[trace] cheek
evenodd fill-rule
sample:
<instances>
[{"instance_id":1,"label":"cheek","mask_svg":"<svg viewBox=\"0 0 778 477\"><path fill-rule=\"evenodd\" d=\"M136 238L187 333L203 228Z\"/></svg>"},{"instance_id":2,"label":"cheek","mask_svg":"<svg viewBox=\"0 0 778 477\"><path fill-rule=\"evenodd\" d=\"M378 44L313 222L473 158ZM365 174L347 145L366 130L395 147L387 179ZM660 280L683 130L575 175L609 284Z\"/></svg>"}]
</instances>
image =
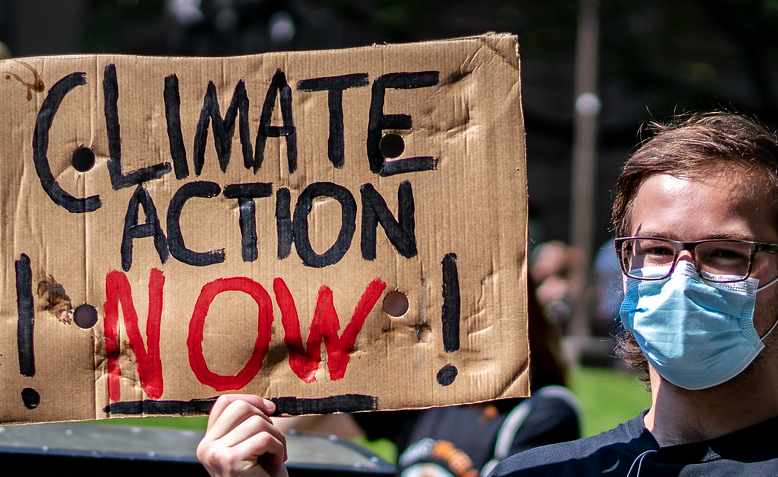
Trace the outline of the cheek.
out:
<instances>
[{"instance_id":1,"label":"cheek","mask_svg":"<svg viewBox=\"0 0 778 477\"><path fill-rule=\"evenodd\" d=\"M755 309L754 324L759 336L764 335L770 328L778 317L778 287L778 283L762 291L757 294L757 300Z\"/></svg>"}]
</instances>

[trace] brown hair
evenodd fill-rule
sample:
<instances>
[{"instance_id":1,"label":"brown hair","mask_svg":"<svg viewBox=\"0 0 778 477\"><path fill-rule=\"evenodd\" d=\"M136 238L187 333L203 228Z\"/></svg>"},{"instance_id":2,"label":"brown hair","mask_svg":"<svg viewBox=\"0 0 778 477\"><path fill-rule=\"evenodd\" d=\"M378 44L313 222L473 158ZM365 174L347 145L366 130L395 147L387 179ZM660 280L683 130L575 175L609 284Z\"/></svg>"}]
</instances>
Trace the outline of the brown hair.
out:
<instances>
[{"instance_id":1,"label":"brown hair","mask_svg":"<svg viewBox=\"0 0 778 477\"><path fill-rule=\"evenodd\" d=\"M654 134L642 143L626 162L623 170L616 183L612 211L612 226L617 236L629 235L631 208L640 186L650 176L656 174L667 174L681 178L700 178L724 167L739 166L744 175L753 175L761 180L749 183L751 193L758 190L765 192L760 186L768 185L774 206L778 212L778 140L774 134L756 120L740 114L724 112L712 112L703 114L689 114L677 116L668 123L649 122L647 129ZM617 332L615 353L629 365L642 371L642 379L648 380L647 363L631 333L623 328Z\"/></svg>"}]
</instances>

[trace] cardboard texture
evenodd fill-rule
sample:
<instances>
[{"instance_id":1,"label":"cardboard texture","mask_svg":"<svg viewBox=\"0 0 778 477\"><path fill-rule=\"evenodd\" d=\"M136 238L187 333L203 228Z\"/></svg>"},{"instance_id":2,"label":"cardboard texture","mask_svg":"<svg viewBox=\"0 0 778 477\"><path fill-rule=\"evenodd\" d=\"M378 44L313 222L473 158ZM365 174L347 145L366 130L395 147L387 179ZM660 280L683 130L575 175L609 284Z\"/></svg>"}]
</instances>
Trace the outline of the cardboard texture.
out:
<instances>
[{"instance_id":1,"label":"cardboard texture","mask_svg":"<svg viewBox=\"0 0 778 477\"><path fill-rule=\"evenodd\" d=\"M2 262L0 318L0 421L7 423L92 419L110 416L207 413L216 395L231 392L253 393L277 400L281 412L289 414L430 407L528 395L529 367L526 302L526 172L517 39L511 35L489 34L454 40L327 51L276 53L230 58L163 58L110 55L25 58L0 62L0 181ZM408 310L394 318L382 309L392 290L407 295Z\"/></svg>"}]
</instances>

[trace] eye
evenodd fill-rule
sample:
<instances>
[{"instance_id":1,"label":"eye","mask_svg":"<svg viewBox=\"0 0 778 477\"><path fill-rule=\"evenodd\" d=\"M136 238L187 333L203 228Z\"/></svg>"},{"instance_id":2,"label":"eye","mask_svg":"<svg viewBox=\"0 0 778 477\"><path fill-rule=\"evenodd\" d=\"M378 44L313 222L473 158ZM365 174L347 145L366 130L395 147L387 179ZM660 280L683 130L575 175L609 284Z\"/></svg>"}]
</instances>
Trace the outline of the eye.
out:
<instances>
[{"instance_id":1,"label":"eye","mask_svg":"<svg viewBox=\"0 0 778 477\"><path fill-rule=\"evenodd\" d=\"M752 246L748 243L733 241L710 241L712 242L702 243L697 247L696 253L698 262L704 272L716 274L735 275L741 276L747 274L751 255Z\"/></svg>"},{"instance_id":2,"label":"eye","mask_svg":"<svg viewBox=\"0 0 778 477\"><path fill-rule=\"evenodd\" d=\"M665 242L657 240L641 240L637 245L636 250L636 254L644 255L648 255L656 257L672 257L675 252L672 246Z\"/></svg>"},{"instance_id":3,"label":"eye","mask_svg":"<svg viewBox=\"0 0 778 477\"><path fill-rule=\"evenodd\" d=\"M716 248L711 250L707 254L707 258L711 260L720 261L747 261L749 256L741 251L725 248Z\"/></svg>"},{"instance_id":4,"label":"eye","mask_svg":"<svg viewBox=\"0 0 778 477\"><path fill-rule=\"evenodd\" d=\"M664 246L653 246L655 247L644 248L643 251L644 254L660 256L671 256L675 253L672 248Z\"/></svg>"}]
</instances>

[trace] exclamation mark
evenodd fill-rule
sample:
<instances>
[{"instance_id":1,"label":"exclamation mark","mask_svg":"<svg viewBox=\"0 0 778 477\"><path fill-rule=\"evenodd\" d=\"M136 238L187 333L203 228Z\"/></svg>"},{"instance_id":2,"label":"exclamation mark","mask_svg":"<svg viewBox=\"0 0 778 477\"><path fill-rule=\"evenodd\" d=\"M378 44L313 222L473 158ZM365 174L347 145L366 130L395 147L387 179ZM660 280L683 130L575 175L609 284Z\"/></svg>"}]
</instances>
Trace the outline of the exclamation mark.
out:
<instances>
[{"instance_id":1,"label":"exclamation mark","mask_svg":"<svg viewBox=\"0 0 778 477\"><path fill-rule=\"evenodd\" d=\"M442 317L442 334L445 352L450 353L458 350L460 346L460 295L458 275L455 253L448 253L442 259L442 287L443 301L441 319ZM458 370L453 364L447 364L440 369L437 374L437 381L443 386L448 386L457 378Z\"/></svg>"},{"instance_id":2,"label":"exclamation mark","mask_svg":"<svg viewBox=\"0 0 778 477\"><path fill-rule=\"evenodd\" d=\"M20 372L23 376L30 377L35 376L34 339L34 316L32 292L32 277L30 259L26 254L22 254L19 260L15 262L17 300L18 315L17 334L18 355ZM23 403L29 410L37 407L40 401L39 393L31 388L24 388L21 393Z\"/></svg>"}]
</instances>

